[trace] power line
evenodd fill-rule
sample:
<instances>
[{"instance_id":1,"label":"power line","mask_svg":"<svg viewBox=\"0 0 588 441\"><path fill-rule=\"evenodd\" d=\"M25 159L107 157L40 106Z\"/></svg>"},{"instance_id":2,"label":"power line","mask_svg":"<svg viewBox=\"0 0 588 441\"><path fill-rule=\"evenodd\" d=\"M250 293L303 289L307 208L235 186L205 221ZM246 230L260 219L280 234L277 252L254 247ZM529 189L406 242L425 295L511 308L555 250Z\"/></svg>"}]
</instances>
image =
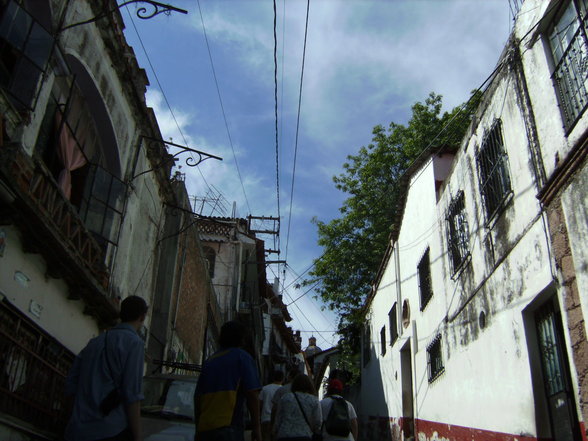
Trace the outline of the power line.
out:
<instances>
[{"instance_id":1,"label":"power line","mask_svg":"<svg viewBox=\"0 0 588 441\"><path fill-rule=\"evenodd\" d=\"M292 177L289 212L286 243L285 260L287 260L288 249L290 232L292 211L292 207L294 192L294 188L297 154L298 146L299 128L301 107L301 103L303 83L307 37L309 14L309 8L310 0L307 1L304 42L303 51L301 73L299 92L297 119L295 143L295 151L294 156Z\"/></svg>"},{"instance_id":2,"label":"power line","mask_svg":"<svg viewBox=\"0 0 588 441\"><path fill-rule=\"evenodd\" d=\"M243 193L249 213L251 213L251 209L249 203L246 193L243 181L237 160L228 124L221 95L213 60L207 35L202 12L200 4L200 0L197 0L203 31L213 75L218 97L229 142L232 152Z\"/></svg>"}]
</instances>

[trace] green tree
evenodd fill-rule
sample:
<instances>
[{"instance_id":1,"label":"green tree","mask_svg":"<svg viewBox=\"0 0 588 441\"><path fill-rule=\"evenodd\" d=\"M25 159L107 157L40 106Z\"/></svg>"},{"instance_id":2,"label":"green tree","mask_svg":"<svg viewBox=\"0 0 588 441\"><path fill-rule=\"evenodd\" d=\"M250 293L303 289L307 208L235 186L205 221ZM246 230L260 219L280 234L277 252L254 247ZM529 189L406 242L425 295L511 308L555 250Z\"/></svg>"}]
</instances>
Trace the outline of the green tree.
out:
<instances>
[{"instance_id":1,"label":"green tree","mask_svg":"<svg viewBox=\"0 0 588 441\"><path fill-rule=\"evenodd\" d=\"M417 102L412 107L412 116L406 125L391 123L387 130L381 125L374 127L372 144L361 148L357 154L348 156L343 166L344 172L333 178L337 188L349 195L340 209L341 216L328 222L312 219L318 229L318 242L323 248L324 254L314 261L314 267L305 283L310 284L318 283L316 291L329 308L339 314L340 347L349 362L349 357L357 358L362 317L362 308L369 294L392 230L395 212L402 196L402 187L400 179L414 160L422 154L433 152L441 146L458 147L481 97L481 92L474 92L469 101L448 112L442 113L442 97L432 92L423 103Z\"/></svg>"}]
</instances>

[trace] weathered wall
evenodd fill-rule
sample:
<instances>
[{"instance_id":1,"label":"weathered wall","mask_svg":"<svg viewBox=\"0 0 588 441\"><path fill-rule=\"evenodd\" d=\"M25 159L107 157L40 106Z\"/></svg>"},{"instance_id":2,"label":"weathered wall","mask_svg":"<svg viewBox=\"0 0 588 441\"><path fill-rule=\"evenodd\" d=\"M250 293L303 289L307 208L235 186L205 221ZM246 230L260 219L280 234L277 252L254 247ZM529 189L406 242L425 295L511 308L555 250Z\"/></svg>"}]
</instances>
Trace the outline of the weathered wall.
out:
<instances>
[{"instance_id":1,"label":"weathered wall","mask_svg":"<svg viewBox=\"0 0 588 441\"><path fill-rule=\"evenodd\" d=\"M72 352L77 353L83 348L89 339L97 335L99 331L96 322L83 314L83 305L81 301L68 299L69 290L64 280L46 277L46 263L40 255L27 253L23 249L20 233L14 226L1 226L0 230L6 234L4 251L0 257L0 291L11 303L42 328L48 331ZM15 280L15 272L21 272L30 280L23 285ZM42 309L39 317L32 314L30 310L31 302L38 304Z\"/></svg>"},{"instance_id":2,"label":"weathered wall","mask_svg":"<svg viewBox=\"0 0 588 441\"><path fill-rule=\"evenodd\" d=\"M504 64L487 91L472 126L455 158L447 181L443 184L438 203L435 196L435 167L429 162L413 172L399 235L392 256L386 263L367 313L371 331L371 360L362 370L361 414L366 436L370 439L399 438L402 427L406 438L411 416L407 409L407 395L410 389L406 374L408 360L401 351L410 349L412 369L413 411L418 438L422 441L439 438L457 439L461 436L507 440L550 436L541 405L543 384L537 382L540 371L529 334L529 309L543 301L546 294L563 296L555 290L555 271L547 228L536 193L538 189L529 136L529 114L515 70L514 59L507 50L502 60ZM481 194L481 182L475 156L486 134L497 119L501 120L503 137L512 192L506 196L503 207L495 217L488 219ZM446 218L452 199L463 190L468 231L468 258L455 274L449 261ZM433 297L421 312L417 266L428 246L430 250ZM400 339L382 355L379 340L381 327L385 325L389 339L388 311L398 301ZM441 337L443 373L429 382L427 347L439 333ZM402 325L402 305L406 300L410 306L410 323L405 329ZM509 412L504 412L505 402L509 403ZM487 418L498 414L501 418Z\"/></svg>"},{"instance_id":3,"label":"weathered wall","mask_svg":"<svg viewBox=\"0 0 588 441\"><path fill-rule=\"evenodd\" d=\"M182 342L187 351L186 358L196 363L202 363L202 354L204 346L207 317L207 305L212 295L210 281L206 265L202 256L196 230L194 228L187 231L183 238L183 246L178 255L179 259L183 259L181 270L181 281L178 292L179 298L172 298L174 305L172 314L175 318L175 333Z\"/></svg>"}]
</instances>

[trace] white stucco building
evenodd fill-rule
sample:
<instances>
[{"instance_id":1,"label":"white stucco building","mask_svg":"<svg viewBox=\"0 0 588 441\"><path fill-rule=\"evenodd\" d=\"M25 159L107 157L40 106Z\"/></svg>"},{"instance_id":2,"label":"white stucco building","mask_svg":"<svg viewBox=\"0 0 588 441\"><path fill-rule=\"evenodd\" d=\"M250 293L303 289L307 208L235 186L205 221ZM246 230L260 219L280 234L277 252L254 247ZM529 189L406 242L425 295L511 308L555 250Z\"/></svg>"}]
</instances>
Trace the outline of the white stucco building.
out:
<instances>
[{"instance_id":1,"label":"white stucco building","mask_svg":"<svg viewBox=\"0 0 588 441\"><path fill-rule=\"evenodd\" d=\"M588 201L586 195L588 117L584 111L588 102L587 33L585 18L587 2L526 0L522 4L513 32L464 139L456 151L433 148L412 166L404 182L406 201L395 215L397 223L366 308L366 324L363 342L361 393L358 409L365 439L532 440L542 438L568 441L585 439L587 362L584 320L586 307Z\"/></svg>"}]
</instances>

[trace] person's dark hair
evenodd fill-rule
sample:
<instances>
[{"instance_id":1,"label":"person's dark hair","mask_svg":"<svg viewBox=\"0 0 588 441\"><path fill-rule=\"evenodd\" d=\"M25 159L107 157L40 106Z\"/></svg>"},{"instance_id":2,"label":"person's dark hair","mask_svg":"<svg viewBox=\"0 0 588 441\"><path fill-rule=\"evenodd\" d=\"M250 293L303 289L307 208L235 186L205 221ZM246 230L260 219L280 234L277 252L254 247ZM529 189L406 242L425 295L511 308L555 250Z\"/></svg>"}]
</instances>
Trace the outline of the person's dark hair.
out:
<instances>
[{"instance_id":1,"label":"person's dark hair","mask_svg":"<svg viewBox=\"0 0 588 441\"><path fill-rule=\"evenodd\" d=\"M282 371L276 370L275 370L272 375L272 382L283 382L284 378L284 374Z\"/></svg>"},{"instance_id":2,"label":"person's dark hair","mask_svg":"<svg viewBox=\"0 0 588 441\"><path fill-rule=\"evenodd\" d=\"M292 392L302 392L314 395L316 395L316 390L311 380L307 375L303 374L299 374L293 380L291 388Z\"/></svg>"},{"instance_id":3,"label":"person's dark hair","mask_svg":"<svg viewBox=\"0 0 588 441\"><path fill-rule=\"evenodd\" d=\"M144 299L141 297L133 295L125 298L122 302L119 316L122 322L131 322L139 319L143 315L147 313L148 307Z\"/></svg>"},{"instance_id":4,"label":"person's dark hair","mask_svg":"<svg viewBox=\"0 0 588 441\"><path fill-rule=\"evenodd\" d=\"M296 376L300 374L298 367L294 366L295 367L290 367L287 374L287 382L289 382L291 383Z\"/></svg>"},{"instance_id":5,"label":"person's dark hair","mask_svg":"<svg viewBox=\"0 0 588 441\"><path fill-rule=\"evenodd\" d=\"M223 324L220 331L219 344L222 348L241 347L243 344L246 332L245 326L241 323L237 321L230 321Z\"/></svg>"}]
</instances>

